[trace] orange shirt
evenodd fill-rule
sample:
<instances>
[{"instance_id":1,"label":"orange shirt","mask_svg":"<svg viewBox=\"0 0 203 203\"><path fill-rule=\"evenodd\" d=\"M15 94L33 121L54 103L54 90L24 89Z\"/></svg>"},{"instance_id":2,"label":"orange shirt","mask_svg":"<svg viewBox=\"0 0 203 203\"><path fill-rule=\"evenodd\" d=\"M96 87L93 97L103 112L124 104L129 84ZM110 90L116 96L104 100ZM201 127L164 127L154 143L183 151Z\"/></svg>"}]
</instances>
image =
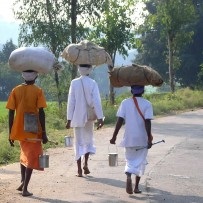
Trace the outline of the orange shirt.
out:
<instances>
[{"instance_id":1,"label":"orange shirt","mask_svg":"<svg viewBox=\"0 0 203 203\"><path fill-rule=\"evenodd\" d=\"M35 85L30 85L22 84L14 88L9 96L8 101L6 107L8 109L15 110L15 116L13 125L11 130L10 139L15 140L20 140L22 141L27 139L28 138L34 138L41 139L42 137L42 132L40 123L38 118L38 127L39 131L35 134L36 133L25 132L24 129L24 113L33 113L37 115L39 118L39 108L44 108L48 105L46 105L46 100L44 95L43 90Z\"/></svg>"}]
</instances>

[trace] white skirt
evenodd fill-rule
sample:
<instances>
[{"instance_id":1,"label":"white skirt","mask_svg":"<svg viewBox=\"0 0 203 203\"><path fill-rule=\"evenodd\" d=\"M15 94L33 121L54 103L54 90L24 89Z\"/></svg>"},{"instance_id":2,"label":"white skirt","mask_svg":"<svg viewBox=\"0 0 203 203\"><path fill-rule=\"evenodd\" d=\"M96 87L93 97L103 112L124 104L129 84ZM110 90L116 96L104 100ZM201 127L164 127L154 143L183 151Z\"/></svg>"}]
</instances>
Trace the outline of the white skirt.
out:
<instances>
[{"instance_id":1,"label":"white skirt","mask_svg":"<svg viewBox=\"0 0 203 203\"><path fill-rule=\"evenodd\" d=\"M75 141L74 145L75 155L75 160L77 160L81 157L85 155L86 153L95 154L96 152L96 147L94 145L93 133L94 127L94 122L87 122L84 127L75 127L74 130Z\"/></svg>"},{"instance_id":2,"label":"white skirt","mask_svg":"<svg viewBox=\"0 0 203 203\"><path fill-rule=\"evenodd\" d=\"M126 161L125 172L131 173L132 174L136 174L134 175L139 176L144 175L145 169L146 164L147 166L147 162L146 158L148 153L148 149L141 149L137 151L135 150L138 148L134 147L126 147L125 150L125 155Z\"/></svg>"}]
</instances>

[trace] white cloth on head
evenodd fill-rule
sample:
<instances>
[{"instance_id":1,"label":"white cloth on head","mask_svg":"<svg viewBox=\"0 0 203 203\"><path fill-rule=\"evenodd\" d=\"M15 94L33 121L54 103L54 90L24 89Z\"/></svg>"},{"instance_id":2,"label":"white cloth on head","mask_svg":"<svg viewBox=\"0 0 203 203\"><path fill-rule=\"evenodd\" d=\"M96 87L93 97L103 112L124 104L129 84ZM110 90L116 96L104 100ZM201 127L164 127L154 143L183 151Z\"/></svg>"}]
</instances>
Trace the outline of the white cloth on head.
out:
<instances>
[{"instance_id":1,"label":"white cloth on head","mask_svg":"<svg viewBox=\"0 0 203 203\"><path fill-rule=\"evenodd\" d=\"M89 75L92 71L92 67L84 67L78 66L78 70L81 76Z\"/></svg>"},{"instance_id":2,"label":"white cloth on head","mask_svg":"<svg viewBox=\"0 0 203 203\"><path fill-rule=\"evenodd\" d=\"M91 121L87 122L85 126L83 127L78 127L74 128L75 146L74 151L75 149L75 160L77 160L81 157L85 155L86 153L90 153L90 155L95 154L96 152L96 147L94 145L93 134L94 122L89 122Z\"/></svg>"},{"instance_id":3,"label":"white cloth on head","mask_svg":"<svg viewBox=\"0 0 203 203\"><path fill-rule=\"evenodd\" d=\"M100 95L98 86L96 82L94 80L87 76L82 76L79 78L77 78L71 81L68 98L67 111L67 120L71 120L71 127L84 127L86 122L87 122L87 106L86 101L87 98L87 102L89 106L94 107L95 111L96 114L98 119L102 119L104 117L103 114ZM85 92L84 96L83 90L82 83L83 82ZM86 99L85 98L86 94Z\"/></svg>"},{"instance_id":4,"label":"white cloth on head","mask_svg":"<svg viewBox=\"0 0 203 203\"><path fill-rule=\"evenodd\" d=\"M129 98L122 101L117 113L117 117L121 117L125 119L125 129L124 133L123 138L120 144L121 147L126 147L147 146L148 142L148 138L145 126L145 121L144 123L143 119L139 113L132 98ZM153 110L151 102L141 97L136 97L139 107L145 119L153 119Z\"/></svg>"},{"instance_id":5,"label":"white cloth on head","mask_svg":"<svg viewBox=\"0 0 203 203\"><path fill-rule=\"evenodd\" d=\"M34 71L32 72L22 72L22 77L23 77L25 81L31 81L35 80L38 75L38 73Z\"/></svg>"},{"instance_id":6,"label":"white cloth on head","mask_svg":"<svg viewBox=\"0 0 203 203\"><path fill-rule=\"evenodd\" d=\"M135 150L138 148L134 147L126 147L125 150L125 157L126 159L125 174L126 172L140 176L144 175L146 164L147 166L147 162L146 158L148 153L148 149L141 149L137 151Z\"/></svg>"}]
</instances>

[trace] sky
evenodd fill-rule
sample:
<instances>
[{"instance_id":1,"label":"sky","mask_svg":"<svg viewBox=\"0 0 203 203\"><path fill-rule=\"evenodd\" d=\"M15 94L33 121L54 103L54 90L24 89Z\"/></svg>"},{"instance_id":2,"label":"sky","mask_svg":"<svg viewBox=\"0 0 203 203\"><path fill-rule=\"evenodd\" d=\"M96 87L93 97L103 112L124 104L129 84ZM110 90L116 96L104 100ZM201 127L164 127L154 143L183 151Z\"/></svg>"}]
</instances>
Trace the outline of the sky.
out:
<instances>
[{"instance_id":1,"label":"sky","mask_svg":"<svg viewBox=\"0 0 203 203\"><path fill-rule=\"evenodd\" d=\"M15 20L12 8L13 2L16 0L0 0L0 44L4 44L11 39L12 39L14 44L18 45L19 26L19 21ZM140 9L140 6L138 6L138 8L135 13L136 14L138 14Z\"/></svg>"},{"instance_id":2,"label":"sky","mask_svg":"<svg viewBox=\"0 0 203 203\"><path fill-rule=\"evenodd\" d=\"M17 40L19 32L18 27L19 29L19 24L15 19L12 10L12 5L14 1L15 0L0 0L0 44L4 44L11 39L13 40L13 43L17 45Z\"/></svg>"}]
</instances>

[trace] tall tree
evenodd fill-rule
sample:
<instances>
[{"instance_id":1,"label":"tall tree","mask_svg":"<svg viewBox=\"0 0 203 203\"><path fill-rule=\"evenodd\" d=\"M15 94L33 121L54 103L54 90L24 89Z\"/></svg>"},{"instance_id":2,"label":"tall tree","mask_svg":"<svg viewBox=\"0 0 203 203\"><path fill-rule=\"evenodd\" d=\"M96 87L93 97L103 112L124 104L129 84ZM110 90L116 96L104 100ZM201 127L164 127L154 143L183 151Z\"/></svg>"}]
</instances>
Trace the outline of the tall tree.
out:
<instances>
[{"instance_id":1,"label":"tall tree","mask_svg":"<svg viewBox=\"0 0 203 203\"><path fill-rule=\"evenodd\" d=\"M131 0L105 0L102 5L103 9L102 13L98 13L99 17L93 24L93 28L90 33L89 38L90 39L94 40L99 44L104 47L106 51L110 54L114 66L115 62L115 58L117 52L124 56L128 56L128 49L131 49L131 45L130 41L134 38L135 34L134 32L134 28L135 23L133 22L131 17L135 8L135 1ZM110 103L114 105L114 88L110 83ZM111 69L113 67L110 67L110 71Z\"/></svg>"},{"instance_id":2,"label":"tall tree","mask_svg":"<svg viewBox=\"0 0 203 203\"><path fill-rule=\"evenodd\" d=\"M26 45L42 45L48 47L54 54L56 58L60 57L60 52L68 45L66 44L74 43L81 40L84 37L86 37L85 32L88 29L83 26L89 18L84 18L94 10L95 10L101 0L97 1L89 0L82 1L72 0L45 0L47 1L41 0L36 1L34 0L16 0L14 7L14 14L17 19L21 20L19 42L19 46ZM56 85L58 93L57 93L59 104L61 104L60 80L57 70L54 73ZM72 79L75 78L77 72L75 66L72 69Z\"/></svg>"},{"instance_id":3,"label":"tall tree","mask_svg":"<svg viewBox=\"0 0 203 203\"><path fill-rule=\"evenodd\" d=\"M13 74L14 71L13 71L9 68L8 63L9 57L12 51L16 49L17 45L13 44L12 40L9 41L7 41L3 46L2 52L1 50L0 53L0 100L3 101L7 100L8 98L9 93L11 92L12 88L21 82L22 82L22 79L19 74Z\"/></svg>"},{"instance_id":4,"label":"tall tree","mask_svg":"<svg viewBox=\"0 0 203 203\"><path fill-rule=\"evenodd\" d=\"M168 52L167 55L167 59L169 66L169 81L172 93L175 91L175 69L180 65L179 54L180 48L184 45L191 41L193 33L192 31L188 29L189 27L188 25L196 20L196 15L194 6L192 0L153 0L147 0L144 2L149 3L156 5L154 13L150 13L146 18L145 22L148 27L146 29L153 30L158 25L162 26L161 36L165 38L167 44L167 48Z\"/></svg>"},{"instance_id":5,"label":"tall tree","mask_svg":"<svg viewBox=\"0 0 203 203\"><path fill-rule=\"evenodd\" d=\"M7 63L10 55L12 51L16 49L17 47L18 46L14 45L12 39L11 40L6 42L3 46L2 51L0 51L0 62L3 63Z\"/></svg>"}]
</instances>

